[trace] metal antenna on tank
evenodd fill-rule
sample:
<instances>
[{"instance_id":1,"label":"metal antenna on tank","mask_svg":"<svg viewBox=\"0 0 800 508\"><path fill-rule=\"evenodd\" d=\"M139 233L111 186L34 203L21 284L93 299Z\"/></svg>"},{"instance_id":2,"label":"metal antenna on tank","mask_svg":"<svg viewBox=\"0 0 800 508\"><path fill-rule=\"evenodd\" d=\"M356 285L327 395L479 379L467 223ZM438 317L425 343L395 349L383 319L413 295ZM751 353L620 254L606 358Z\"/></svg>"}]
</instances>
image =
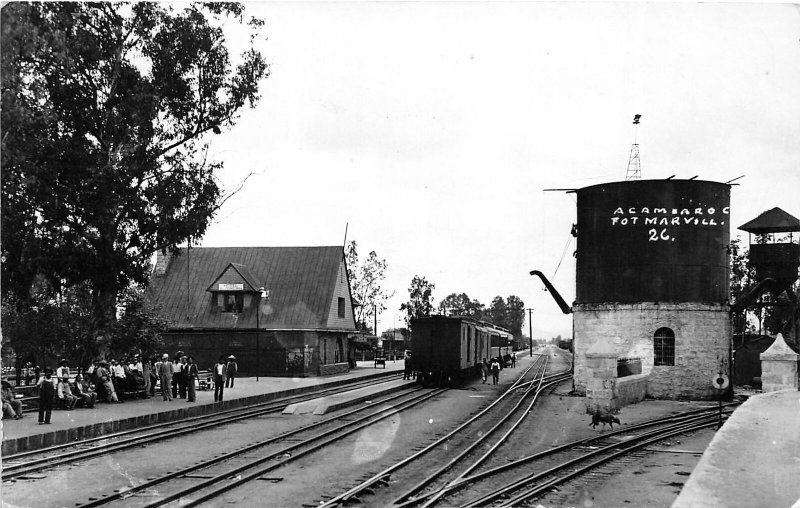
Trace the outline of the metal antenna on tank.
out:
<instances>
[{"instance_id":1,"label":"metal antenna on tank","mask_svg":"<svg viewBox=\"0 0 800 508\"><path fill-rule=\"evenodd\" d=\"M633 121L634 129L634 143L632 144L625 180L641 179L641 171L639 151L639 146L637 140L637 131L641 116L640 114L636 114Z\"/></svg>"}]
</instances>

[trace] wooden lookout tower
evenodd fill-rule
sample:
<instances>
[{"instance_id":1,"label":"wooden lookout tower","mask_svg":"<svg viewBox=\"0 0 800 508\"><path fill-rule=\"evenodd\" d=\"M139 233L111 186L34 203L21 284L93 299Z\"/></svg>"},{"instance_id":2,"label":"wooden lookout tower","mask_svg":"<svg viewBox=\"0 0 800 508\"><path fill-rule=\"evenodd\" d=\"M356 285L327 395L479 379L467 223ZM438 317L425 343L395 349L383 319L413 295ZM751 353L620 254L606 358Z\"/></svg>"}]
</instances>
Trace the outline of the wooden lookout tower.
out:
<instances>
[{"instance_id":1,"label":"wooden lookout tower","mask_svg":"<svg viewBox=\"0 0 800 508\"><path fill-rule=\"evenodd\" d=\"M791 342L798 343L798 324L800 317L800 303L793 287L798 277L798 269L800 265L800 220L781 209L776 207L761 214L738 228L749 233L749 266L753 271L757 285L750 293L753 297L770 292L770 297L766 300L762 297L759 307L787 307L781 329L774 331L783 333L785 337L794 336ZM731 306L733 311L743 310L748 305L747 298Z\"/></svg>"}]
</instances>

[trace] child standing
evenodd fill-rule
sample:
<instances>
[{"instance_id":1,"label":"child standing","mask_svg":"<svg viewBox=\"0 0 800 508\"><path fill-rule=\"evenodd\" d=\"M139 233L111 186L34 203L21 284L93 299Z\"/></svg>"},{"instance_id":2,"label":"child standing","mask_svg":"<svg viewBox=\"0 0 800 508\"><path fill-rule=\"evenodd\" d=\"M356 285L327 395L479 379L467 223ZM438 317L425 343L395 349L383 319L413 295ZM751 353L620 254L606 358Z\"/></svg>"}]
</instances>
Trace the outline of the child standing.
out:
<instances>
[{"instance_id":1,"label":"child standing","mask_svg":"<svg viewBox=\"0 0 800 508\"><path fill-rule=\"evenodd\" d=\"M44 376L37 381L37 385L39 388L39 403L38 424L50 424L53 402L56 390L55 380L52 376L53 371L49 367L44 369Z\"/></svg>"}]
</instances>

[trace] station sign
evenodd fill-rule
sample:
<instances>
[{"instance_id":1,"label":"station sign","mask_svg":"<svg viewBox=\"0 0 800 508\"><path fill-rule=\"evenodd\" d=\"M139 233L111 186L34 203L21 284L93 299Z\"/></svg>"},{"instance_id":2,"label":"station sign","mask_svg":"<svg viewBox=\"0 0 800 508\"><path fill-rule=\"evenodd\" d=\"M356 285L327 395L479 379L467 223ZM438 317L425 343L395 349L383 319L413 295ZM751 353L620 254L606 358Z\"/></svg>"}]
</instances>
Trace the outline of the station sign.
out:
<instances>
[{"instance_id":1,"label":"station sign","mask_svg":"<svg viewBox=\"0 0 800 508\"><path fill-rule=\"evenodd\" d=\"M717 373L712 378L712 386L718 390L722 390L726 389L729 385L729 379L727 375L721 373Z\"/></svg>"}]
</instances>

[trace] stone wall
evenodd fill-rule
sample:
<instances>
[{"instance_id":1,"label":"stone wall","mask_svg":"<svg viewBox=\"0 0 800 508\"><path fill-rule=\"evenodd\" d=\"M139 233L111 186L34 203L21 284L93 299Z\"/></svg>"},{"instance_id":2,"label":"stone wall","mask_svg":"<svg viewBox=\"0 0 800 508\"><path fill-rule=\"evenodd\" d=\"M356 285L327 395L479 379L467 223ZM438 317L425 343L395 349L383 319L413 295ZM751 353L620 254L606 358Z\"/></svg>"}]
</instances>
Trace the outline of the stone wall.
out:
<instances>
[{"instance_id":1,"label":"stone wall","mask_svg":"<svg viewBox=\"0 0 800 508\"><path fill-rule=\"evenodd\" d=\"M574 311L575 387L578 393L585 393L587 382L592 374L587 365L586 352L600 342L611 345L618 357L642 357L642 374L647 376L647 396L665 399L714 399L718 396L711 384L711 377L720 370L729 375L730 323L727 304L671 303L642 303L638 304L575 304ZM675 366L653 366L653 342L655 331L663 327L671 328L675 336Z\"/></svg>"},{"instance_id":2,"label":"stone wall","mask_svg":"<svg viewBox=\"0 0 800 508\"><path fill-rule=\"evenodd\" d=\"M616 379L616 397L619 407L637 403L643 400L647 393L647 375L643 374L637 374Z\"/></svg>"},{"instance_id":3,"label":"stone wall","mask_svg":"<svg viewBox=\"0 0 800 508\"><path fill-rule=\"evenodd\" d=\"M348 363L338 363L334 364L320 365L319 368L319 375L322 376L338 374L347 373L350 367Z\"/></svg>"},{"instance_id":4,"label":"stone wall","mask_svg":"<svg viewBox=\"0 0 800 508\"><path fill-rule=\"evenodd\" d=\"M615 412L621 407L616 394L617 372L617 360L614 348L602 342L597 342L590 350L585 353L587 372L591 373L586 380L586 401L587 412L594 414L600 412Z\"/></svg>"}]
</instances>

